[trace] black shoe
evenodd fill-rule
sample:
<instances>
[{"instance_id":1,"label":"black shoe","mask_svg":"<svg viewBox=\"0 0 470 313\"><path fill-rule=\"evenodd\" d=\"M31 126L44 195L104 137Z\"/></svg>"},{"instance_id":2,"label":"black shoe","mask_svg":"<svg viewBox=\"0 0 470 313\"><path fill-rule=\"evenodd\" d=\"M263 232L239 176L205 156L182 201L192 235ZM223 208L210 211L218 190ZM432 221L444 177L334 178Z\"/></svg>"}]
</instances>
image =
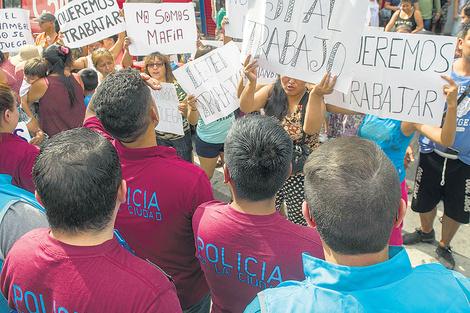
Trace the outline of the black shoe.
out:
<instances>
[{"instance_id":1,"label":"black shoe","mask_svg":"<svg viewBox=\"0 0 470 313\"><path fill-rule=\"evenodd\" d=\"M439 245L436 250L437 255L438 253L439 258L439 262L443 264L447 269L452 270L454 269L455 265L455 261L452 255L452 251L450 246L441 246Z\"/></svg>"},{"instance_id":2,"label":"black shoe","mask_svg":"<svg viewBox=\"0 0 470 313\"><path fill-rule=\"evenodd\" d=\"M419 226L413 233L405 234L403 237L403 243L404 245L408 245L415 244L421 242L426 242L430 243L434 241L435 239L435 233L433 229L430 233L424 233Z\"/></svg>"}]
</instances>

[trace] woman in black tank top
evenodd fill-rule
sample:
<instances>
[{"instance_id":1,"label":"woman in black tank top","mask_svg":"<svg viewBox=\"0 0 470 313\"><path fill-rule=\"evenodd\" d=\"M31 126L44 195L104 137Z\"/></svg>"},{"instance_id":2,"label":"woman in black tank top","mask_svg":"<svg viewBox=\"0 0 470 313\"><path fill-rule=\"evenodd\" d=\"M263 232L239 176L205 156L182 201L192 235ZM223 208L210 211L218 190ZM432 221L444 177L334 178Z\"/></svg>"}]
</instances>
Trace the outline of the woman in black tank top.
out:
<instances>
[{"instance_id":1,"label":"woman in black tank top","mask_svg":"<svg viewBox=\"0 0 470 313\"><path fill-rule=\"evenodd\" d=\"M423 29L423 21L421 13L419 10L415 10L412 3L412 0L401 0L401 9L395 12L384 30L388 32L392 30L394 25L396 29L402 26L406 26L404 27L410 29L411 33L415 33Z\"/></svg>"}]
</instances>

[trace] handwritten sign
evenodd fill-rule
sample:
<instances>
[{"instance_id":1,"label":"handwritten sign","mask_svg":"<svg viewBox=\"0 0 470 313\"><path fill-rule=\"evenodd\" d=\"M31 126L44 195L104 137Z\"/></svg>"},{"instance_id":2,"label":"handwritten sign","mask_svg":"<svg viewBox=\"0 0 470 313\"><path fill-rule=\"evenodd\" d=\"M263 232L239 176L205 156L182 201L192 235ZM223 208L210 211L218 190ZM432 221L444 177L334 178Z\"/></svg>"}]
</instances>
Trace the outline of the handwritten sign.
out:
<instances>
[{"instance_id":1,"label":"handwritten sign","mask_svg":"<svg viewBox=\"0 0 470 313\"><path fill-rule=\"evenodd\" d=\"M13 133L23 139L24 141L28 142L32 139L31 138L30 134L27 128L27 124L24 122L18 122L16 129L13 132Z\"/></svg>"},{"instance_id":2,"label":"handwritten sign","mask_svg":"<svg viewBox=\"0 0 470 313\"><path fill-rule=\"evenodd\" d=\"M314 1L298 0L268 0L266 1L257 1L249 8L244 29L243 46L242 53L244 58L251 53L254 58L259 60L260 67L291 77L301 80L314 83L320 82L325 73L330 72L334 75L339 75L335 88L343 92L347 92L353 75L354 58L358 49L363 28L365 16L368 9L368 1L346 0L342 1L332 0L318 0Z\"/></svg>"},{"instance_id":3,"label":"handwritten sign","mask_svg":"<svg viewBox=\"0 0 470 313\"><path fill-rule=\"evenodd\" d=\"M443 87L447 83L440 75L450 76L456 43L456 37L437 36L372 31L363 33L360 48L356 54L356 64L349 92L345 95L338 93L325 97L325 102L366 114L372 114L380 117L440 126L446 96L442 93Z\"/></svg>"},{"instance_id":4,"label":"handwritten sign","mask_svg":"<svg viewBox=\"0 0 470 313\"><path fill-rule=\"evenodd\" d=\"M124 12L126 17L127 31L132 40L129 50L132 55L146 55L156 51L166 54L191 53L196 49L197 33L194 8L192 3L162 3L158 4L146 3L138 3L134 4L124 3Z\"/></svg>"},{"instance_id":5,"label":"handwritten sign","mask_svg":"<svg viewBox=\"0 0 470 313\"><path fill-rule=\"evenodd\" d=\"M21 9L0 9L0 50L3 52L14 52L19 51L20 47L27 44L34 44L34 40L32 36L29 19L29 11Z\"/></svg>"},{"instance_id":6,"label":"handwritten sign","mask_svg":"<svg viewBox=\"0 0 470 313\"><path fill-rule=\"evenodd\" d=\"M259 68L258 67L257 74L257 85L265 85L272 84L276 82L278 78L278 74L274 72L265 69ZM243 75L243 85L246 85L247 79L246 75Z\"/></svg>"},{"instance_id":7,"label":"handwritten sign","mask_svg":"<svg viewBox=\"0 0 470 313\"><path fill-rule=\"evenodd\" d=\"M172 83L161 83L163 89L159 90L154 90L150 89L153 98L156 104L158 110L159 116L159 123L155 129L158 131L176 134L179 135L184 135L181 112L178 109L179 102L175 87Z\"/></svg>"},{"instance_id":8,"label":"handwritten sign","mask_svg":"<svg viewBox=\"0 0 470 313\"><path fill-rule=\"evenodd\" d=\"M240 53L238 47L232 41L221 48L216 49L205 55L195 60L184 65L173 72L178 82L186 92L188 94L194 94L197 99L196 106L205 124L208 124L233 112L239 105L239 101L237 97L237 89L241 76L241 65L238 60L240 59Z\"/></svg>"},{"instance_id":9,"label":"handwritten sign","mask_svg":"<svg viewBox=\"0 0 470 313\"><path fill-rule=\"evenodd\" d=\"M63 34L65 45L71 48L76 48L84 46L111 36L126 30L124 19L119 16L119 8L117 2L113 0L100 1L76 0L70 2L58 10L55 15Z\"/></svg>"},{"instance_id":10,"label":"handwritten sign","mask_svg":"<svg viewBox=\"0 0 470 313\"><path fill-rule=\"evenodd\" d=\"M225 26L225 31L226 35L235 38L243 39L243 28L245 23L246 15L248 11L249 6L248 5L249 0L226 0L226 14L228 22ZM255 1L251 0L249 1Z\"/></svg>"}]
</instances>

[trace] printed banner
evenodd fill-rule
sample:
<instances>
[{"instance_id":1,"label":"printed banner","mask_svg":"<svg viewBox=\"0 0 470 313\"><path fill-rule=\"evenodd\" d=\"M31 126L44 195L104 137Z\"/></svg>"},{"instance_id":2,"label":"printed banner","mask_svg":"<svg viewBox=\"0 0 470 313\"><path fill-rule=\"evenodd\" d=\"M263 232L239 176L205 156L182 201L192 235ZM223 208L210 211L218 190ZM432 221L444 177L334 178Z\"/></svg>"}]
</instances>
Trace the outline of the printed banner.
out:
<instances>
[{"instance_id":1,"label":"printed banner","mask_svg":"<svg viewBox=\"0 0 470 313\"><path fill-rule=\"evenodd\" d=\"M55 15L62 31L65 45L71 48L79 48L111 36L126 30L126 26L123 18L119 16L119 8L116 0L97 0L93 1L85 0L73 0L58 10Z\"/></svg>"},{"instance_id":2,"label":"printed banner","mask_svg":"<svg viewBox=\"0 0 470 313\"><path fill-rule=\"evenodd\" d=\"M134 4L124 3L124 11L126 19L128 36L131 38L132 43L129 47L129 52L133 55L147 55L153 52L158 51L164 54L191 53L196 49L197 36L197 32L194 8L192 3L162 3L158 4L150 3L140 3Z\"/></svg>"},{"instance_id":3,"label":"printed banner","mask_svg":"<svg viewBox=\"0 0 470 313\"><path fill-rule=\"evenodd\" d=\"M445 100L442 87L447 83L440 75L450 76L456 44L456 37L438 36L371 31L363 33L360 48L356 54L356 64L349 92L344 95L338 92L325 97L325 102L366 114L372 114L380 117L432 125L440 127Z\"/></svg>"},{"instance_id":4,"label":"printed banner","mask_svg":"<svg viewBox=\"0 0 470 313\"><path fill-rule=\"evenodd\" d=\"M16 129L12 133L18 136L27 142L28 142L32 139L31 138L30 134L27 128L27 124L24 122L18 122Z\"/></svg>"},{"instance_id":5,"label":"printed banner","mask_svg":"<svg viewBox=\"0 0 470 313\"><path fill-rule=\"evenodd\" d=\"M319 0L313 1L297 0L255 1L253 5L249 2L250 7L246 17L244 29L242 56L243 61L249 53L254 58L259 60L259 66L286 76L313 83L319 83L324 75L328 72L339 76L335 88L342 92L347 92L352 78L355 59L363 30L365 16L368 9L368 1L356 0Z\"/></svg>"},{"instance_id":6,"label":"printed banner","mask_svg":"<svg viewBox=\"0 0 470 313\"><path fill-rule=\"evenodd\" d=\"M29 10L17 9L0 9L0 51L5 53L10 52L15 52L19 51L20 47L27 44L35 44L31 31L29 18L30 14Z\"/></svg>"},{"instance_id":7,"label":"printed banner","mask_svg":"<svg viewBox=\"0 0 470 313\"><path fill-rule=\"evenodd\" d=\"M226 16L229 22L225 26L225 34L230 37L242 39L243 37L243 28L245 23L246 15L248 11L249 6L248 5L249 0L226 0ZM251 3L256 0L250 0Z\"/></svg>"},{"instance_id":8,"label":"printed banner","mask_svg":"<svg viewBox=\"0 0 470 313\"><path fill-rule=\"evenodd\" d=\"M155 129L158 131L170 133L180 135L184 135L183 127L182 122L182 116L178 108L179 102L175 87L172 83L161 83L163 89L159 90L154 90L150 89L153 98L156 104L158 110L159 116L159 123Z\"/></svg>"},{"instance_id":9,"label":"printed banner","mask_svg":"<svg viewBox=\"0 0 470 313\"><path fill-rule=\"evenodd\" d=\"M239 100L237 96L237 89L241 76L240 52L235 43L231 42L220 48L216 49L205 55L195 60L184 65L173 72L178 82L188 95L193 93L197 99L196 106L205 124L208 124L233 112L239 105Z\"/></svg>"}]
</instances>

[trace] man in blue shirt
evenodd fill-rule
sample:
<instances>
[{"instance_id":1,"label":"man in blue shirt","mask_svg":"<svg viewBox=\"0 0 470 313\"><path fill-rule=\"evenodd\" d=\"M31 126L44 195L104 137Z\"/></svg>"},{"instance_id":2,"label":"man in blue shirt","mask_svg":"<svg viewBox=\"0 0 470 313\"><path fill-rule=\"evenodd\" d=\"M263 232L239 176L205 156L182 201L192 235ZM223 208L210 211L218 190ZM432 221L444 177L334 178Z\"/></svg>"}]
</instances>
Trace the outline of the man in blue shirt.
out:
<instances>
[{"instance_id":1,"label":"man in blue shirt","mask_svg":"<svg viewBox=\"0 0 470 313\"><path fill-rule=\"evenodd\" d=\"M303 213L309 225L316 226L322 240L325 257L325 262L303 252L303 264L306 278L303 282L287 281L274 288L261 291L244 312L375 312L379 311L396 312L470 312L470 281L461 274L448 270L441 264L427 264L412 268L407 254L403 247L387 246L392 227L401 223L405 213L406 206L400 195L400 184L397 172L383 151L370 140L358 137L342 137L327 142L312 152L304 167L306 202L303 207Z\"/></svg>"}]
</instances>

